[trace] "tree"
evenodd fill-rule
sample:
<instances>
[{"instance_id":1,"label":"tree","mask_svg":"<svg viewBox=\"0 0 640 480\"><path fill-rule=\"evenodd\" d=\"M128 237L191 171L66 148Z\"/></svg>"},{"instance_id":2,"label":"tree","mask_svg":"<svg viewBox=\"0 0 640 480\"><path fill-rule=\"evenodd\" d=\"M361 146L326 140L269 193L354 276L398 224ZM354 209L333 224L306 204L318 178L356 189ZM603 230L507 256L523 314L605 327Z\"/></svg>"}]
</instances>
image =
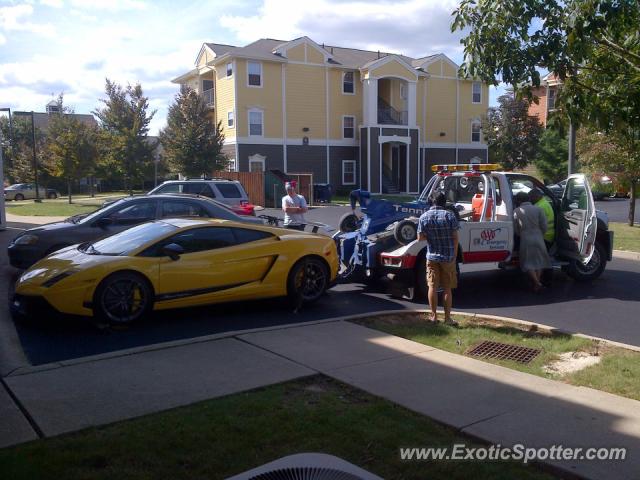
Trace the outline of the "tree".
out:
<instances>
[{"instance_id":1,"label":"tree","mask_svg":"<svg viewBox=\"0 0 640 480\"><path fill-rule=\"evenodd\" d=\"M498 107L490 108L483 126L483 133L488 145L489 153L489 159L491 163L499 163L506 169L524 168L532 162L536 153L539 139L543 128L536 117L528 115L528 102L517 98L510 92L498 98Z\"/></svg>"},{"instance_id":2,"label":"tree","mask_svg":"<svg viewBox=\"0 0 640 480\"><path fill-rule=\"evenodd\" d=\"M62 96L59 96L59 114L53 114L49 125L47 139L47 151L51 163L50 170L53 175L65 178L67 182L68 198L69 203L72 203L72 192L71 188L73 181L83 176L95 174L98 158L98 131L94 126L81 122L71 114L71 110L62 105Z\"/></svg>"},{"instance_id":3,"label":"tree","mask_svg":"<svg viewBox=\"0 0 640 480\"><path fill-rule=\"evenodd\" d=\"M557 74L564 84L559 100L562 109L572 121L611 135L612 141L625 150L632 169L630 215L635 207L635 193L640 171L637 158L640 145L640 37L638 27L640 23L640 7L637 0L463 0L454 14L452 30L463 30L469 33L460 41L464 45L465 61L462 67L462 73L497 85L500 80L514 87L520 94L532 99L532 88L540 85L539 67Z\"/></svg>"},{"instance_id":4,"label":"tree","mask_svg":"<svg viewBox=\"0 0 640 480\"><path fill-rule=\"evenodd\" d=\"M188 89L176 95L175 101L169 108L166 128L161 131L160 139L164 149L164 155L173 169L187 175L192 176L210 175L213 171L223 169L228 162L222 151L224 136L221 129L221 121L216 126L209 116L204 101L195 91Z\"/></svg>"},{"instance_id":5,"label":"tree","mask_svg":"<svg viewBox=\"0 0 640 480\"><path fill-rule=\"evenodd\" d=\"M540 137L538 148L534 161L536 168L546 183L556 183L565 178L567 172L568 142L566 136L562 130L549 124Z\"/></svg>"},{"instance_id":6,"label":"tree","mask_svg":"<svg viewBox=\"0 0 640 480\"><path fill-rule=\"evenodd\" d=\"M638 179L640 175L640 155L636 152L640 152L640 145L630 146L624 142L633 141L625 134L618 137L592 128L580 130L577 141L577 149L581 163L588 171L596 173L603 173L609 176L618 184L629 185L631 192L631 197L635 199ZM628 221L629 226L634 226L635 202L630 205Z\"/></svg>"},{"instance_id":7,"label":"tree","mask_svg":"<svg viewBox=\"0 0 640 480\"><path fill-rule=\"evenodd\" d=\"M29 116L17 115L12 115L12 124L10 129L8 117L4 117L0 118L1 137L10 141L8 146L4 148L3 152L4 168L5 177L12 183L18 183L33 182L35 170L33 160L33 137L31 120ZM46 156L43 155L45 142L45 136L40 129L36 127L35 131L36 147L36 158L40 166L46 166Z\"/></svg>"},{"instance_id":8,"label":"tree","mask_svg":"<svg viewBox=\"0 0 640 480\"><path fill-rule=\"evenodd\" d=\"M149 125L156 111L148 112L149 104L140 84L128 85L125 89L116 83L106 79L105 91L108 98L100 100L105 106L93 112L98 118L100 123L104 158L107 163L107 167L124 176L125 188L132 194L134 180L143 180L145 168L153 161L153 153L155 145L147 140Z\"/></svg>"}]
</instances>

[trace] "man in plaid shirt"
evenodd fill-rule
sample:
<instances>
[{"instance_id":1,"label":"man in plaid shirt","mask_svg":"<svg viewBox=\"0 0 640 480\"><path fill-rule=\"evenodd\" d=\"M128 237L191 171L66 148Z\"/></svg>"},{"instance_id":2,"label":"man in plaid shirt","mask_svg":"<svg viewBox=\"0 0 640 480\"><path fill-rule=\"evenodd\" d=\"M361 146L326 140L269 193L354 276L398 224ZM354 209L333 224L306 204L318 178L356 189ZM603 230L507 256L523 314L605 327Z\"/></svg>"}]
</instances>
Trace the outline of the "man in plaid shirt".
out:
<instances>
[{"instance_id":1,"label":"man in plaid shirt","mask_svg":"<svg viewBox=\"0 0 640 480\"><path fill-rule=\"evenodd\" d=\"M451 319L452 295L452 289L457 287L456 262L459 242L458 233L459 226L458 221L454 213L444 208L446 204L446 195L441 191L434 191L430 197L432 206L429 210L422 214L418 223L418 240L427 240L427 253L426 257L427 267L426 279L428 286L428 299L431 311L429 321L437 322L438 293L438 287L443 289L443 299L445 315L445 323L454 325L457 323Z\"/></svg>"}]
</instances>

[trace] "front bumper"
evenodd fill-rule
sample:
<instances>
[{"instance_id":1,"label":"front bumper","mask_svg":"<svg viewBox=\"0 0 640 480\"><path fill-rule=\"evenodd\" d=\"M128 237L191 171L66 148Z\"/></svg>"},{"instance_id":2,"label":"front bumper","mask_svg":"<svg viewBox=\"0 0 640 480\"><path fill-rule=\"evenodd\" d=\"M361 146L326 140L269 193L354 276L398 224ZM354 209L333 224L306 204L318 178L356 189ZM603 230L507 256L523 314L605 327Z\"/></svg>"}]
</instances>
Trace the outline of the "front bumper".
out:
<instances>
[{"instance_id":1,"label":"front bumper","mask_svg":"<svg viewBox=\"0 0 640 480\"><path fill-rule=\"evenodd\" d=\"M11 315L15 317L30 318L30 319L39 316L57 315L61 314L42 296L37 296L14 294L10 301L9 307Z\"/></svg>"},{"instance_id":2,"label":"front bumper","mask_svg":"<svg viewBox=\"0 0 640 480\"><path fill-rule=\"evenodd\" d=\"M13 267L21 269L26 269L30 267L43 257L43 253L41 249L36 246L26 246L10 244L7 249L10 263Z\"/></svg>"}]
</instances>

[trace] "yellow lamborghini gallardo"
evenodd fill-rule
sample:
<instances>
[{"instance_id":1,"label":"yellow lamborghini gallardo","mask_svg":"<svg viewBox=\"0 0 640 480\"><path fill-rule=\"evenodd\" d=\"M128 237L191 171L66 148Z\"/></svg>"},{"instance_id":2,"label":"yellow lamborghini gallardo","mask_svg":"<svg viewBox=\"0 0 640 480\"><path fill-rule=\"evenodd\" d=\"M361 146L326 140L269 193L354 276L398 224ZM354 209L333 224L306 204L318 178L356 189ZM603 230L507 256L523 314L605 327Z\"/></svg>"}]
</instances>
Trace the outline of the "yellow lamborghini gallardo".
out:
<instances>
[{"instance_id":1,"label":"yellow lamborghini gallardo","mask_svg":"<svg viewBox=\"0 0 640 480\"><path fill-rule=\"evenodd\" d=\"M314 302L332 285L337 276L338 262L335 242L329 237L290 230L221 220L175 219L146 223L93 243L85 243L65 248L39 261L25 272L17 282L11 308L15 314L28 315L42 307L52 307L61 313L95 316L114 323L133 322L149 311L241 300L286 296L299 303Z\"/></svg>"}]
</instances>

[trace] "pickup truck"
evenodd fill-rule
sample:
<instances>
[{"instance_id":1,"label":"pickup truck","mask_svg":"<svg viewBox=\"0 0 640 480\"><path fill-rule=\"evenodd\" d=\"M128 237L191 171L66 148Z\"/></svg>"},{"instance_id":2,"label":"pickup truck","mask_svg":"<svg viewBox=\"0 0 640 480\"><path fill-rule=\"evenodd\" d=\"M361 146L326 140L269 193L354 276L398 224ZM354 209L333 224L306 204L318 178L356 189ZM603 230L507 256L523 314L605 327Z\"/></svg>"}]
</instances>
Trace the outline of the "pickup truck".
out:
<instances>
[{"instance_id":1,"label":"pickup truck","mask_svg":"<svg viewBox=\"0 0 640 480\"><path fill-rule=\"evenodd\" d=\"M539 189L555 209L555 240L549 252L555 264L577 281L589 281L595 279L604 271L607 261L612 259L613 232L609 231L607 213L596 210L587 178L581 174L570 175L567 181L560 200L537 179L527 174L498 171L499 165L466 165L437 165L433 167L435 173L416 201L417 205L427 205L430 194L437 189L442 190L448 199L447 207L454 211L460 220L458 264L485 263L497 263L500 268L518 267L518 252L515 244L513 219L514 197L518 192ZM376 266L370 265L369 275L374 276L385 275L391 279L392 291L405 298L413 299L426 296L425 261L427 241L414 240L402 245L394 227L390 226L387 231L379 233L373 243L385 244L384 248L378 252ZM419 210L415 216L407 218L403 223L412 222L417 226Z\"/></svg>"}]
</instances>

